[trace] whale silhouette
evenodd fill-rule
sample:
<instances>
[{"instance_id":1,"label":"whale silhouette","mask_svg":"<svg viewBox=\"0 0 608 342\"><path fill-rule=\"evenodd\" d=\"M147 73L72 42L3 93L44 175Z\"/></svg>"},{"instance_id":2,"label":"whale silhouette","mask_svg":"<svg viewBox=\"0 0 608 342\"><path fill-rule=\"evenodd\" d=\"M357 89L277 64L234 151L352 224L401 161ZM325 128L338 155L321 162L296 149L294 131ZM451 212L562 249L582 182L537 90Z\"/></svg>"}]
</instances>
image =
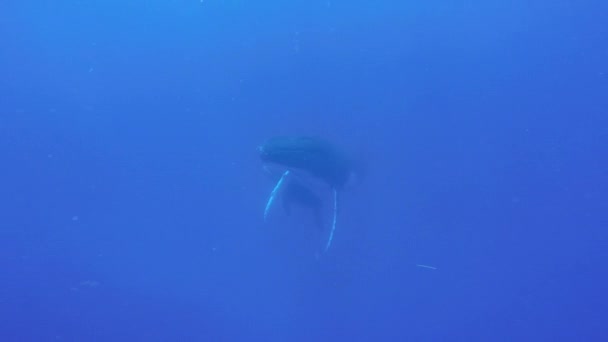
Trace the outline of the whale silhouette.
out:
<instances>
[{"instance_id":1,"label":"whale silhouette","mask_svg":"<svg viewBox=\"0 0 608 342\"><path fill-rule=\"evenodd\" d=\"M325 140L318 138L302 136L298 137L281 136L269 139L258 147L259 157L265 163L270 163L279 165L285 169L270 195L264 213L265 220L279 192L286 192L288 196L294 196L293 189L289 179L296 177L295 172L304 172L328 185L333 193L333 219L325 249L327 251L332 242L336 226L338 201L338 193L350 184L355 174L353 161L340 150ZM301 195L306 192L306 188L298 188L296 195ZM297 183L300 187L305 185Z\"/></svg>"}]
</instances>

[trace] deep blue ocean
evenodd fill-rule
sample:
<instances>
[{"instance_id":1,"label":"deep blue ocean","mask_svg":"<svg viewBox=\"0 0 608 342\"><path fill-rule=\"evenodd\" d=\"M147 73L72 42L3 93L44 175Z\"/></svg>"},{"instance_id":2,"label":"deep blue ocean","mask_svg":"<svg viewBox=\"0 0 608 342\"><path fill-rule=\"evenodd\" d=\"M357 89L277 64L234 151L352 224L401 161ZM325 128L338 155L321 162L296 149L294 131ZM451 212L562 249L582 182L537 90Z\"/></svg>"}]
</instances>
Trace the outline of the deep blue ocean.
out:
<instances>
[{"instance_id":1,"label":"deep blue ocean","mask_svg":"<svg viewBox=\"0 0 608 342\"><path fill-rule=\"evenodd\" d=\"M297 341L608 341L608 3L604 0L461 1L257 0L80 0L34 1L1 0L0 11L0 341ZM365 166L358 183L340 193L335 237L328 251L319 253L322 243L305 210L289 215L277 206L265 221L263 211L275 181L258 155L257 146L274 136L312 136L330 141Z\"/></svg>"}]
</instances>

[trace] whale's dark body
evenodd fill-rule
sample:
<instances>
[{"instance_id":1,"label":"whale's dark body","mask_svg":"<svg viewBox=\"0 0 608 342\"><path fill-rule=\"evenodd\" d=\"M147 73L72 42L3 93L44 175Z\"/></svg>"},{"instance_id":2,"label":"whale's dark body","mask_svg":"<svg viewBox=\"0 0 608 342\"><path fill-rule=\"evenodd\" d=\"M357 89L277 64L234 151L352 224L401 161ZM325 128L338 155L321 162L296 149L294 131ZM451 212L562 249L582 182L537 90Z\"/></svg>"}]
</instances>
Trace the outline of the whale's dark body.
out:
<instances>
[{"instance_id":1,"label":"whale's dark body","mask_svg":"<svg viewBox=\"0 0 608 342\"><path fill-rule=\"evenodd\" d=\"M291 215L293 205L309 209L314 219L315 224L320 231L324 230L323 209L323 202L320 196L304 183L295 178L290 178L286 183L282 192L282 198L283 208L287 215Z\"/></svg>"},{"instance_id":2,"label":"whale's dark body","mask_svg":"<svg viewBox=\"0 0 608 342\"><path fill-rule=\"evenodd\" d=\"M290 169L302 170L319 179L322 180L335 189L342 189L349 181L353 174L353 162L335 147L326 141L318 138L306 137L276 137L270 139L258 147L259 154L262 161L278 164Z\"/></svg>"},{"instance_id":3,"label":"whale's dark body","mask_svg":"<svg viewBox=\"0 0 608 342\"><path fill-rule=\"evenodd\" d=\"M323 223L320 215L322 203L320 199L311 188L307 188L305 184L297 181L298 176L296 171L302 171L330 186L333 197L333 211L332 220L325 249L326 252L331 244L336 226L338 199L338 192L350 184L354 174L353 162L334 146L322 139L310 137L276 137L268 140L257 148L262 162L277 164L286 169L285 170L272 191L264 212L264 218L266 218L271 207L279 192L284 192L284 205L294 203L313 209L317 223L322 229Z\"/></svg>"}]
</instances>

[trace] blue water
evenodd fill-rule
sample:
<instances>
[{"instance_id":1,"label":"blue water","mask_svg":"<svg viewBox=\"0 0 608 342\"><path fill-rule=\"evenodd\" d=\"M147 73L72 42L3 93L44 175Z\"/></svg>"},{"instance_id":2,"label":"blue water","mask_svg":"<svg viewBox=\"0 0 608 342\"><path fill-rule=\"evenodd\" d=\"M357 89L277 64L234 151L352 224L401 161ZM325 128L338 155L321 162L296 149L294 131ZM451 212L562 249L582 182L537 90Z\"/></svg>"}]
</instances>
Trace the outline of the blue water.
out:
<instances>
[{"instance_id":1,"label":"blue water","mask_svg":"<svg viewBox=\"0 0 608 342\"><path fill-rule=\"evenodd\" d=\"M465 1L226 0L30 1L2 0L0 12L0 341L607 341L608 275L608 5L607 1ZM274 184L257 156L256 146L275 135L312 135L330 140L366 164L362 182L341 194L337 229L329 252L318 256L320 241L304 215L288 217L277 209L265 224L263 209Z\"/></svg>"}]
</instances>

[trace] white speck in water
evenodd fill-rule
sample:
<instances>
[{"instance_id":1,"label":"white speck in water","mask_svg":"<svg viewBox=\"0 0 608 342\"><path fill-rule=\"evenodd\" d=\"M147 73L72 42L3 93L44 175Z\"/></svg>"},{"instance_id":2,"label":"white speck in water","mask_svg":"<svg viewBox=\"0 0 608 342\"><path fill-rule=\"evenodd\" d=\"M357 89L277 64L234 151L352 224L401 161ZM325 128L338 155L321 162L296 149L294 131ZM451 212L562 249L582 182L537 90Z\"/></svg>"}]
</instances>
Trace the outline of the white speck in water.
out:
<instances>
[{"instance_id":1,"label":"white speck in water","mask_svg":"<svg viewBox=\"0 0 608 342\"><path fill-rule=\"evenodd\" d=\"M430 269L433 270L437 270L437 268L436 267L422 264L418 264L415 266L422 268Z\"/></svg>"},{"instance_id":2,"label":"white speck in water","mask_svg":"<svg viewBox=\"0 0 608 342\"><path fill-rule=\"evenodd\" d=\"M100 284L100 282L95 280L82 280L78 285L78 287L87 287L91 288L98 287Z\"/></svg>"}]
</instances>

